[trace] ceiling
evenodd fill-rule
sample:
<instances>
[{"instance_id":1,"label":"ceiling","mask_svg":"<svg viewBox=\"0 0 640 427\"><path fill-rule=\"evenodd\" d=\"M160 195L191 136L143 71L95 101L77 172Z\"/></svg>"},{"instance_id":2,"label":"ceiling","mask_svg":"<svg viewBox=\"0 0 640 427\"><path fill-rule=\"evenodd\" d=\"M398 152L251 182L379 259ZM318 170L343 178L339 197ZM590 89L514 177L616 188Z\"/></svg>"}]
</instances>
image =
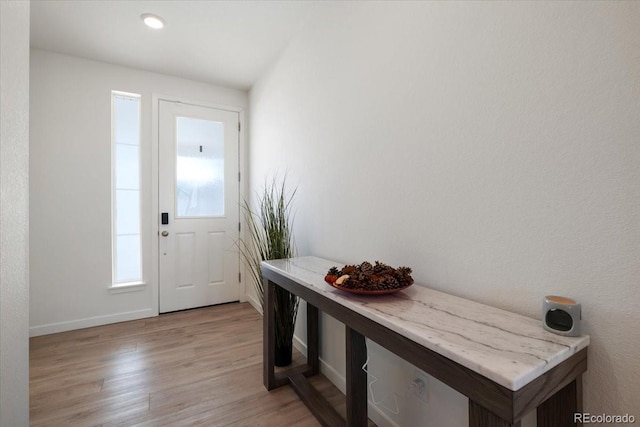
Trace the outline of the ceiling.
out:
<instances>
[{"instance_id":1,"label":"ceiling","mask_svg":"<svg viewBox=\"0 0 640 427\"><path fill-rule=\"evenodd\" d=\"M236 1L72 0L31 0L31 45L37 48L186 78L218 85L246 90L262 75L312 14L319 2L305 1ZM163 30L154 30L145 26L139 16L145 12L161 16L167 22Z\"/></svg>"}]
</instances>

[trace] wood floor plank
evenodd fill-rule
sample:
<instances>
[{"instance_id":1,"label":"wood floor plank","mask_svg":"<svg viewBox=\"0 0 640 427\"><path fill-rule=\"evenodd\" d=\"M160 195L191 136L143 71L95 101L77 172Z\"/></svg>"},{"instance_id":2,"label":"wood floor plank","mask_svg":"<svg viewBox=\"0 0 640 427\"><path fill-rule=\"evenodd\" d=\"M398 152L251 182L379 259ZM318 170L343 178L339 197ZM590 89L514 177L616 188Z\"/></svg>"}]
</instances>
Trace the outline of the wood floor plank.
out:
<instances>
[{"instance_id":1,"label":"wood floor plank","mask_svg":"<svg viewBox=\"0 0 640 427\"><path fill-rule=\"evenodd\" d=\"M152 318L31 338L30 343L30 413L32 426L198 426L269 426L290 425L315 427L319 424L289 386L269 392L262 385L262 317L248 303L217 306L168 314ZM345 415L345 397L325 377L319 376L310 379L316 388ZM294 362L300 363L305 359L295 351Z\"/></svg>"}]
</instances>

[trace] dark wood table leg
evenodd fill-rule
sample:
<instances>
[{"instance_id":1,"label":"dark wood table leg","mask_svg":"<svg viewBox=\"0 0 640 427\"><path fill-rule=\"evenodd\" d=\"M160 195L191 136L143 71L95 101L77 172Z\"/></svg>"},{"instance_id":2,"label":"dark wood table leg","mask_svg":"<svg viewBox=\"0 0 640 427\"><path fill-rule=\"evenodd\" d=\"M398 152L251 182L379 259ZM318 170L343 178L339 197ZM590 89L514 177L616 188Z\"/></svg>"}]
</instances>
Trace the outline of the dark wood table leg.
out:
<instances>
[{"instance_id":1,"label":"dark wood table leg","mask_svg":"<svg viewBox=\"0 0 640 427\"><path fill-rule=\"evenodd\" d=\"M275 301L275 284L266 279L264 289L263 316L263 385L269 390L276 388L275 373L275 313L274 309Z\"/></svg>"},{"instance_id":2,"label":"dark wood table leg","mask_svg":"<svg viewBox=\"0 0 640 427\"><path fill-rule=\"evenodd\" d=\"M348 326L345 327L346 336L346 392L347 414L346 420L349 427L366 427L368 422L367 407L367 377L366 373L362 368L366 361L367 357L367 353L365 337Z\"/></svg>"},{"instance_id":3,"label":"dark wood table leg","mask_svg":"<svg viewBox=\"0 0 640 427\"><path fill-rule=\"evenodd\" d=\"M315 375L319 373L319 315L318 308L308 303L307 304L307 360L310 370L309 375Z\"/></svg>"},{"instance_id":4,"label":"dark wood table leg","mask_svg":"<svg viewBox=\"0 0 640 427\"><path fill-rule=\"evenodd\" d=\"M519 421L515 423L511 423L501 418L484 407L470 399L469 400L469 427L520 427L521 423Z\"/></svg>"},{"instance_id":5,"label":"dark wood table leg","mask_svg":"<svg viewBox=\"0 0 640 427\"><path fill-rule=\"evenodd\" d=\"M560 427L582 425L582 423L574 423L574 413L582 413L582 376L578 375L575 380L567 385L537 407L537 427Z\"/></svg>"}]
</instances>

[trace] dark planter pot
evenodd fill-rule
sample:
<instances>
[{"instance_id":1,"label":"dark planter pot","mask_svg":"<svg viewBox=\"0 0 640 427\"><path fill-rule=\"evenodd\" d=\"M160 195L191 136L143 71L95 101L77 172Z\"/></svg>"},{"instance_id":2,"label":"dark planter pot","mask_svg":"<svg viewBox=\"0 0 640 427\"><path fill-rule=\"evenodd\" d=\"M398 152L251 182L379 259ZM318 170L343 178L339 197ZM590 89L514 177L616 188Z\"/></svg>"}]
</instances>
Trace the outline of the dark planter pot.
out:
<instances>
[{"instance_id":1,"label":"dark planter pot","mask_svg":"<svg viewBox=\"0 0 640 427\"><path fill-rule=\"evenodd\" d=\"M282 367L289 366L292 362L292 340L284 344L279 344L276 339L275 352L275 366Z\"/></svg>"}]
</instances>

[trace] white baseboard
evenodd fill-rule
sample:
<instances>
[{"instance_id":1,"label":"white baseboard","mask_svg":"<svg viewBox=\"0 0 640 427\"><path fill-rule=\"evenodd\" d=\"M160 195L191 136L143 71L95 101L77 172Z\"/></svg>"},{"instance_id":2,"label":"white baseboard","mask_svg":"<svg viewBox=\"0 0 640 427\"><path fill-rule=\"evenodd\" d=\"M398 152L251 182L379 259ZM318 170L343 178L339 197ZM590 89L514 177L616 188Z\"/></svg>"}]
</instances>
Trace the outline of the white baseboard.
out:
<instances>
[{"instance_id":1,"label":"white baseboard","mask_svg":"<svg viewBox=\"0 0 640 427\"><path fill-rule=\"evenodd\" d=\"M263 313L262 308L260 303L254 296L250 295L246 295L245 297L248 302L262 315Z\"/></svg>"},{"instance_id":2,"label":"white baseboard","mask_svg":"<svg viewBox=\"0 0 640 427\"><path fill-rule=\"evenodd\" d=\"M344 394L346 394L346 380L336 369L328 364L320 357L320 372ZM396 423L389 418L379 407L368 400L368 414L370 419L379 427L399 427ZM307 356L307 346L298 337L294 335L293 342L293 346L304 355Z\"/></svg>"},{"instance_id":3,"label":"white baseboard","mask_svg":"<svg viewBox=\"0 0 640 427\"><path fill-rule=\"evenodd\" d=\"M62 322L30 327L30 337L45 335L90 327L97 326L150 317L157 315L152 308L101 316Z\"/></svg>"}]
</instances>

